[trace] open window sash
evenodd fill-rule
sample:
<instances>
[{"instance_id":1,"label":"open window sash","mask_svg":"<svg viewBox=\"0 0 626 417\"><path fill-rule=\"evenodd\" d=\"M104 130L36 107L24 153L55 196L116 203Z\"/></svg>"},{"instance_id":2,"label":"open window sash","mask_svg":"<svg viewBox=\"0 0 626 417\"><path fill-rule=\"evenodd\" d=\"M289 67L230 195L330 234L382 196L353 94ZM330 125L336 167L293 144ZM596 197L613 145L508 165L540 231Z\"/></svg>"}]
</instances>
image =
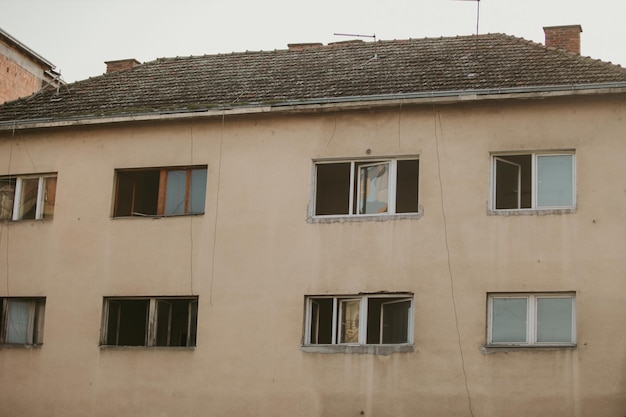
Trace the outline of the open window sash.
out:
<instances>
[{"instance_id":1,"label":"open window sash","mask_svg":"<svg viewBox=\"0 0 626 417\"><path fill-rule=\"evenodd\" d=\"M360 321L361 299L342 299L338 301L339 314L338 315L338 344L354 344L359 343L360 337Z\"/></svg>"},{"instance_id":2,"label":"open window sash","mask_svg":"<svg viewBox=\"0 0 626 417\"><path fill-rule=\"evenodd\" d=\"M409 328L411 313L411 299L407 299L395 300L382 303L380 313L380 344L395 344L408 343L410 339Z\"/></svg>"},{"instance_id":3,"label":"open window sash","mask_svg":"<svg viewBox=\"0 0 626 417\"><path fill-rule=\"evenodd\" d=\"M391 186L390 164L388 161L368 164L362 164L358 165L357 198L357 206L358 214L372 214L389 213L390 192Z\"/></svg>"}]
</instances>

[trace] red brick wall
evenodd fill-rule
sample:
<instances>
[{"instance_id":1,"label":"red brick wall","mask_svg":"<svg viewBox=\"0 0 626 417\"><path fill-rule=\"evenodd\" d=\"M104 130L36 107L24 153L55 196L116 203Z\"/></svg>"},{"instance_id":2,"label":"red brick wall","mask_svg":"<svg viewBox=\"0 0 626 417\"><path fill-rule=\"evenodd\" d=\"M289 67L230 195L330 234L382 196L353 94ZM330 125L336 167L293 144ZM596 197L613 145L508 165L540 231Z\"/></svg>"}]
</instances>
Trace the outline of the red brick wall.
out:
<instances>
[{"instance_id":1,"label":"red brick wall","mask_svg":"<svg viewBox=\"0 0 626 417\"><path fill-rule=\"evenodd\" d=\"M545 39L545 46L552 47L568 51L576 54L580 54L580 34L582 31L581 25L573 25L567 26L544 27Z\"/></svg>"},{"instance_id":2,"label":"red brick wall","mask_svg":"<svg viewBox=\"0 0 626 417\"><path fill-rule=\"evenodd\" d=\"M40 80L35 76L18 65L13 61L4 56L0 55L0 104L10 100L16 99L20 97L29 96L40 88Z\"/></svg>"}]
</instances>

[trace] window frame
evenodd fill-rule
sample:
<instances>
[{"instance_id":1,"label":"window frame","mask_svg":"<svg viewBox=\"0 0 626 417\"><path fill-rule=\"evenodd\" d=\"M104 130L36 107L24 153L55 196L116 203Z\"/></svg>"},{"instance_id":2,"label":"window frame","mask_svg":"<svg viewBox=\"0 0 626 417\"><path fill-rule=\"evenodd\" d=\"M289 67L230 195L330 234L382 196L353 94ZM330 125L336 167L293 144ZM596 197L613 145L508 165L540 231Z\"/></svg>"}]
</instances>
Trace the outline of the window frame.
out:
<instances>
[{"instance_id":1,"label":"window frame","mask_svg":"<svg viewBox=\"0 0 626 417\"><path fill-rule=\"evenodd\" d=\"M43 344L43 338L45 315L45 307L46 301L45 297L0 297L0 346L7 347L17 347L22 346L26 347L35 346L39 346ZM11 302L20 303L26 303L28 312L25 334L25 343L9 342L10 307L9 306Z\"/></svg>"},{"instance_id":2,"label":"window frame","mask_svg":"<svg viewBox=\"0 0 626 417\"><path fill-rule=\"evenodd\" d=\"M419 203L419 181L420 177L419 170L420 158L414 154L409 156L395 157L350 158L342 159L327 159L313 160L312 169L312 181L308 220L316 221L333 220L364 220L398 218L421 216L421 207ZM318 167L324 165L332 165L335 164L349 164L348 204L347 213L329 214L318 214ZM358 213L364 199L360 196L363 194L361 178L362 168L384 165L388 165L387 196L387 208L385 212L365 213ZM402 161L415 161L417 165L417 177L415 181L416 187L415 194L417 198L415 211L398 212L397 204L398 180L398 164Z\"/></svg>"},{"instance_id":3,"label":"window frame","mask_svg":"<svg viewBox=\"0 0 626 417\"><path fill-rule=\"evenodd\" d=\"M167 348L193 348L197 347L198 296L133 296L121 297L114 296L103 298L103 303L102 318L100 336L100 348L158 348L162 347ZM147 302L143 344L119 344L119 338L121 315L122 308L121 304L128 301ZM187 310L187 326L186 341L185 345L171 344L172 321L172 312L171 301L188 301ZM170 308L168 316L168 320L166 340L166 344L162 344L159 337L160 325L158 317L160 316L159 305L164 303L169 304ZM116 317L117 322L116 327L115 344L108 343L110 327L111 311L111 305L116 305L120 306Z\"/></svg>"},{"instance_id":4,"label":"window frame","mask_svg":"<svg viewBox=\"0 0 626 417\"><path fill-rule=\"evenodd\" d=\"M208 165L193 165L191 166L176 166L156 167L134 168L123 168L115 169L113 196L112 218L169 217L204 215L206 208L206 189L208 178ZM156 190L149 190L150 194L155 193L156 200L154 206L154 214L150 213L141 213L134 210L137 201L136 192L137 184L132 182L132 192L130 197L126 195L121 190L122 186L120 182L123 177L130 178L131 182L135 180L131 175L142 172L147 173L152 172L155 176L158 175L158 182ZM185 187L183 213L168 213L168 197L169 173L178 171L185 171ZM203 182L204 186L203 191L201 211L193 211L192 203L193 199L192 179L194 176L194 172L200 172L205 171ZM128 202L130 214L118 214L120 206Z\"/></svg>"},{"instance_id":5,"label":"window frame","mask_svg":"<svg viewBox=\"0 0 626 417\"><path fill-rule=\"evenodd\" d=\"M487 340L486 347L525 347L530 348L553 347L576 347L576 292L541 292L537 293L531 292L524 292L522 293L489 293L487 297ZM538 341L537 333L538 327L538 300L546 298L555 299L567 299L571 300L571 326L570 331L571 336L570 341L556 342L552 341L548 342L544 342ZM526 299L526 337L524 342L493 342L494 316L494 312L493 301L496 299Z\"/></svg>"},{"instance_id":6,"label":"window frame","mask_svg":"<svg viewBox=\"0 0 626 417\"><path fill-rule=\"evenodd\" d=\"M490 211L494 213L508 213L541 212L558 210L561 211L570 211L576 209L577 196L576 191L577 187L576 182L576 155L575 150L556 150L554 151L539 151L499 152L491 154L490 183ZM561 205L540 205L538 201L539 183L539 165L538 160L543 157L550 157L553 156L571 156L571 204ZM497 208L497 169L498 161L511 165L520 165L506 159L506 158L516 156L522 157L526 156L530 157L530 207L521 207L521 196L522 192L521 177L521 165L518 181L518 208Z\"/></svg>"},{"instance_id":7,"label":"window frame","mask_svg":"<svg viewBox=\"0 0 626 417\"><path fill-rule=\"evenodd\" d=\"M306 295L304 308L305 312L302 344L304 348L327 347L333 348L352 347L381 347L414 346L414 317L414 295L408 291L400 293L390 293L330 295ZM407 312L406 342L396 343L382 343L383 335L383 324L381 318L384 305L390 302L406 302L410 302ZM319 307L316 311L313 306L321 299L332 300L331 335L331 343L314 343L312 334L314 329L319 333L319 324L313 327L313 321L319 318ZM358 336L356 342L348 342L342 341L343 333L341 329L343 311L341 307L342 303L359 301L359 315ZM367 330L370 325L368 304L373 299L380 300L381 305L378 318L379 322L378 337L379 343L367 343ZM314 319L314 311L318 312Z\"/></svg>"},{"instance_id":8,"label":"window frame","mask_svg":"<svg viewBox=\"0 0 626 417\"><path fill-rule=\"evenodd\" d=\"M0 218L0 221L14 221L37 220L51 220L54 216L54 209L56 201L56 193L58 173L42 173L38 174L12 175L0 177L0 181L9 183L13 183L13 191L10 216L6 218ZM37 180L37 194L35 200L35 210L34 217L25 218L22 212L23 201L22 200L24 193L25 182L30 180ZM50 215L46 216L45 210L49 195L46 185L50 179L54 179L54 187L51 207L52 209Z\"/></svg>"}]
</instances>

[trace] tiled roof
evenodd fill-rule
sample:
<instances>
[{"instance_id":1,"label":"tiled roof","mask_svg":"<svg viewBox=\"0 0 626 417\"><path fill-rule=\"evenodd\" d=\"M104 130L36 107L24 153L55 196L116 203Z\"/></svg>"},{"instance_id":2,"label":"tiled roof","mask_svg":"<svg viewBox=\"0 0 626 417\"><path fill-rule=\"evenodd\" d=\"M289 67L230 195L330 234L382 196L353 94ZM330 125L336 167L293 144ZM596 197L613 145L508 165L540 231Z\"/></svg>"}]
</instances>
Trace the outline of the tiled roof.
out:
<instances>
[{"instance_id":1,"label":"tiled roof","mask_svg":"<svg viewBox=\"0 0 626 417\"><path fill-rule=\"evenodd\" d=\"M63 86L59 91L48 89L29 97L0 106L0 122L40 119L52 121L82 117L107 117L187 111L257 105L370 96L384 96L415 93L430 93L465 90L502 89L626 82L626 69L616 65L554 49L519 38L501 34L369 42L345 42L299 49L237 53L160 59L139 65L129 70L111 73Z\"/></svg>"}]
</instances>

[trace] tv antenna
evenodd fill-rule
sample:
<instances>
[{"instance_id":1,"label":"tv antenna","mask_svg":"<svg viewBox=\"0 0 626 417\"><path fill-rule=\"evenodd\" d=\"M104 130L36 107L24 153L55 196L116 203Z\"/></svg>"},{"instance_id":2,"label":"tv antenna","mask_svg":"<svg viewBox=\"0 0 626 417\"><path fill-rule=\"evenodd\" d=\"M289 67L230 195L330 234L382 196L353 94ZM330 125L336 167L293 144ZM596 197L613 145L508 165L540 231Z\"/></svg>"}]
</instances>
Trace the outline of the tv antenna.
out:
<instances>
[{"instance_id":1,"label":"tv antenna","mask_svg":"<svg viewBox=\"0 0 626 417\"><path fill-rule=\"evenodd\" d=\"M480 1L482 0L453 0L456 1L472 1L476 2L477 6L476 19L476 36L478 36L479 32L480 11Z\"/></svg>"},{"instance_id":2,"label":"tv antenna","mask_svg":"<svg viewBox=\"0 0 626 417\"><path fill-rule=\"evenodd\" d=\"M334 36L356 37L363 38L369 38L373 39L374 43L374 56L360 66L359 68L361 68L368 64L370 61L378 59L377 49L376 36L375 34L370 35L358 34L336 33L334 33Z\"/></svg>"}]
</instances>

